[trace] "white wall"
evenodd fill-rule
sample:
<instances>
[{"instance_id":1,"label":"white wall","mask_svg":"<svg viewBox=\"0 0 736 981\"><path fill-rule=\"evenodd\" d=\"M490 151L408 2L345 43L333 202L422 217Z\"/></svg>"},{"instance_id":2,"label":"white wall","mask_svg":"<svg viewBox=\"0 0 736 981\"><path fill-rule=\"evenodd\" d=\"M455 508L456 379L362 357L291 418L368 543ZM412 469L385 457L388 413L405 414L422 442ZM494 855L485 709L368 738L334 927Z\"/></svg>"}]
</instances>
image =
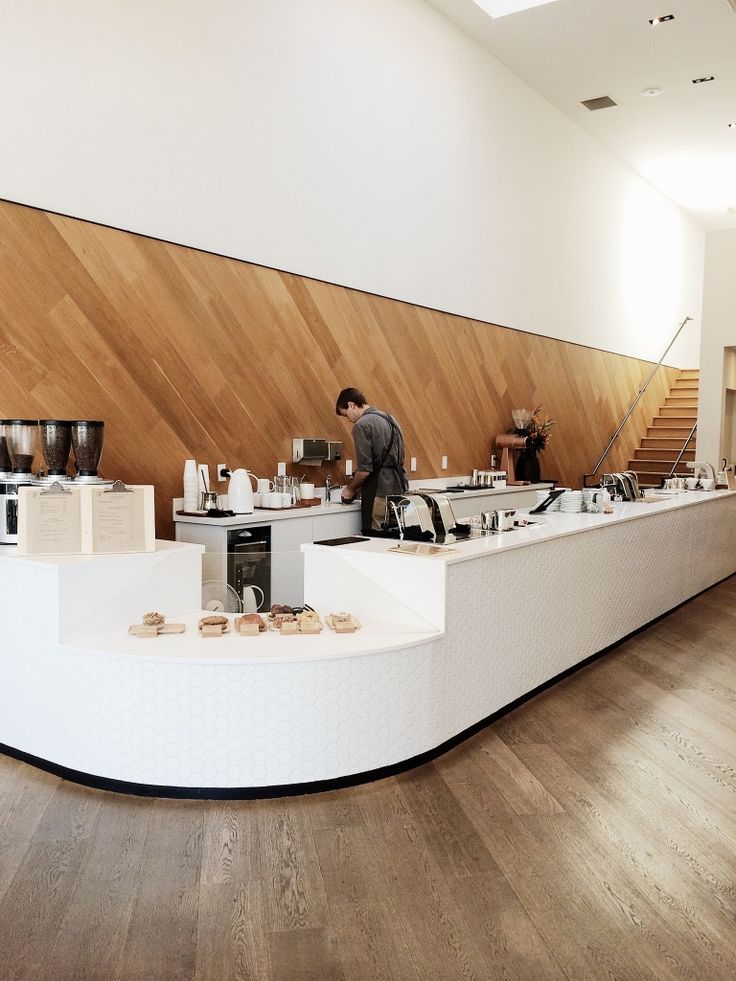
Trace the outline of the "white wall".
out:
<instances>
[{"instance_id":1,"label":"white wall","mask_svg":"<svg viewBox=\"0 0 736 981\"><path fill-rule=\"evenodd\" d=\"M709 231L706 241L706 256L702 321L702 337L700 361L700 388L698 412L697 458L716 464L723 455L731 457L730 447L722 445L724 411L726 402L725 384L733 385L732 370L732 353L726 349L736 347L736 230Z\"/></svg>"},{"instance_id":2,"label":"white wall","mask_svg":"<svg viewBox=\"0 0 736 981\"><path fill-rule=\"evenodd\" d=\"M0 159L0 196L314 277L513 327L656 360L685 313L697 316L701 305L704 231L422 0L106 0L0 0L0 124L6 140ZM697 327L690 326L669 362L694 365L698 351Z\"/></svg>"}]
</instances>

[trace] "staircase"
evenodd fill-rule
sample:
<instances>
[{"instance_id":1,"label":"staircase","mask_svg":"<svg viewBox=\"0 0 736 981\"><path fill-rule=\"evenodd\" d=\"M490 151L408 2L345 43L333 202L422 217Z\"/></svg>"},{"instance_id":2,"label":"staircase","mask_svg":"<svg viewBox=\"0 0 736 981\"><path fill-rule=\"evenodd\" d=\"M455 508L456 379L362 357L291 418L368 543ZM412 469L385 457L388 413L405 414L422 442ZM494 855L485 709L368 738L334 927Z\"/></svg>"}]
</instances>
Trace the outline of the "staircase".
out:
<instances>
[{"instance_id":1,"label":"staircase","mask_svg":"<svg viewBox=\"0 0 736 981\"><path fill-rule=\"evenodd\" d=\"M699 386L699 369L683 369L675 380L664 405L659 407L659 414L654 417L652 425L647 428L647 435L641 439L640 447L635 451L635 459L629 461L629 469L635 471L641 486L660 486L663 477L668 476L685 440L696 422ZM692 475L692 471L686 467L686 461L695 459L695 437L692 438L680 461L676 474Z\"/></svg>"}]
</instances>

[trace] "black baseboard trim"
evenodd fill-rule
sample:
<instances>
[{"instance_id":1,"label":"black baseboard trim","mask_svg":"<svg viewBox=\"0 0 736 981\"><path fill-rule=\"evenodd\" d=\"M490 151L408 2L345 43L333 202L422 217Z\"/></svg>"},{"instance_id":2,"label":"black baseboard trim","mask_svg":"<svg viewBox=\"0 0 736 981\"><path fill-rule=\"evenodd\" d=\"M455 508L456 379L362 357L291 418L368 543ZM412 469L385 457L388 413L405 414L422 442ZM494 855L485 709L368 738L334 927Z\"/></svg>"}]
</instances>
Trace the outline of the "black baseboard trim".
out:
<instances>
[{"instance_id":1,"label":"black baseboard trim","mask_svg":"<svg viewBox=\"0 0 736 981\"><path fill-rule=\"evenodd\" d=\"M95 789L130 795L176 799L209 800L255 800L307 795L343 789L398 775L431 762L480 732L494 722L563 680L595 662L670 615L688 603L736 575L732 574L704 589L605 648L591 655L545 682L432 749L402 761L375 769L341 777L303 783L256 787L190 787L144 784L97 776L52 762L0 743L0 753L77 784Z\"/></svg>"}]
</instances>

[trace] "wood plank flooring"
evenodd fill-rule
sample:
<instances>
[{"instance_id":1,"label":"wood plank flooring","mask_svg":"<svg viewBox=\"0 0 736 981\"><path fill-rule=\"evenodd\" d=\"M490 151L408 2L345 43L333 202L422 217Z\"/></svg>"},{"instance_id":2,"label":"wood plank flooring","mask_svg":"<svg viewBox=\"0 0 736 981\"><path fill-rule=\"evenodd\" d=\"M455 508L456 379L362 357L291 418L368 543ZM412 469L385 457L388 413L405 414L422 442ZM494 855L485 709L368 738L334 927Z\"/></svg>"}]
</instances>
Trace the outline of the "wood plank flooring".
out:
<instances>
[{"instance_id":1,"label":"wood plank flooring","mask_svg":"<svg viewBox=\"0 0 736 981\"><path fill-rule=\"evenodd\" d=\"M736 975L736 576L710 591L501 720L436 762L396 778L340 792L286 800L249 802L170 801L123 797L80 788L0 756L0 978L4 981L227 981L451 981L455 979L719 981Z\"/></svg>"}]
</instances>

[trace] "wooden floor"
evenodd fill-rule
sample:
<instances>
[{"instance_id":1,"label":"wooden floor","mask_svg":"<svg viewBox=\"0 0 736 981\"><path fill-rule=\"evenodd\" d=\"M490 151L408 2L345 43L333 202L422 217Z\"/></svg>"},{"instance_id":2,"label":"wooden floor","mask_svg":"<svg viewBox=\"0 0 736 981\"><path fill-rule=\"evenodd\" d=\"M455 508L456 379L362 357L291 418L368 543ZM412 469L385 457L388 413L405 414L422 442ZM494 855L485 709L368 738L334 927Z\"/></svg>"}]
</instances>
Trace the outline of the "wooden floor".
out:
<instances>
[{"instance_id":1,"label":"wooden floor","mask_svg":"<svg viewBox=\"0 0 736 981\"><path fill-rule=\"evenodd\" d=\"M689 979L701 981L736 978L736 580L732 578L511 714L442 759L409 774L352 790L283 801L216 803L127 798L80 788L0 756L0 976L2 980L263 979L446 981L453 979Z\"/></svg>"}]
</instances>

